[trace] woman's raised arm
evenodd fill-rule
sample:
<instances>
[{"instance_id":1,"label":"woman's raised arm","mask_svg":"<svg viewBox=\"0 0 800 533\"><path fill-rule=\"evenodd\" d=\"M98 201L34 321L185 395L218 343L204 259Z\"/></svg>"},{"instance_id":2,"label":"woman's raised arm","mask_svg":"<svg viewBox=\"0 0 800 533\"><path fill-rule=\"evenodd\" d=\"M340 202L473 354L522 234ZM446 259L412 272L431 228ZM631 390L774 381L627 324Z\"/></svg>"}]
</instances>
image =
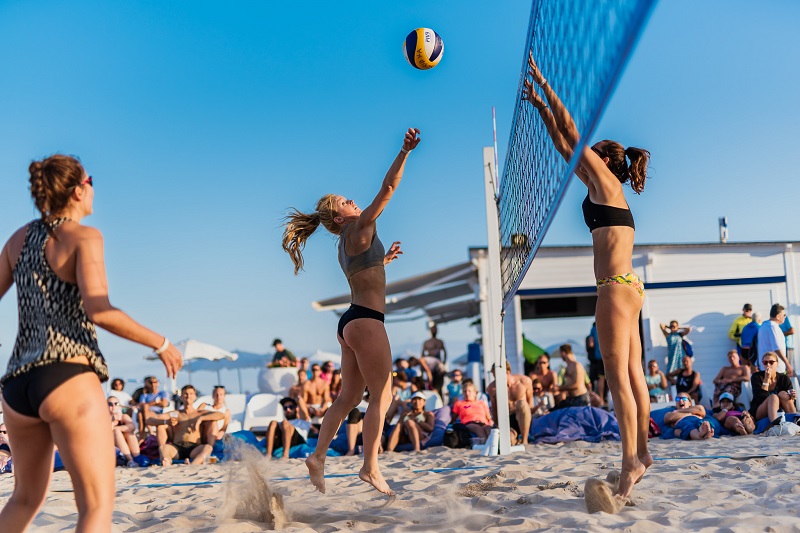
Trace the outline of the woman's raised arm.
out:
<instances>
[{"instance_id":1,"label":"woman's raised arm","mask_svg":"<svg viewBox=\"0 0 800 533\"><path fill-rule=\"evenodd\" d=\"M421 140L418 136L421 130L414 128L409 128L405 134L403 146L390 167L385 176L381 187L377 195L368 207L363 210L356 224L359 229L365 228L374 224L391 198L400 182L403 175L405 163L411 150L415 149Z\"/></svg>"}]
</instances>

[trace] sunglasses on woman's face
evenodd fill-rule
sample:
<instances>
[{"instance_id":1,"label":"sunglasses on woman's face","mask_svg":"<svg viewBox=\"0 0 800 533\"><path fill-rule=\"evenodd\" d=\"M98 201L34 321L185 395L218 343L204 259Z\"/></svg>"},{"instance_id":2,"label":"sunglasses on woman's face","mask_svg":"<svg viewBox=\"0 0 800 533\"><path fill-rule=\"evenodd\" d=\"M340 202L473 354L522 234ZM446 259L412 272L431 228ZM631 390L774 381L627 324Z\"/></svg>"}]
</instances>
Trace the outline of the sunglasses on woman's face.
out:
<instances>
[{"instance_id":1,"label":"sunglasses on woman's face","mask_svg":"<svg viewBox=\"0 0 800 533\"><path fill-rule=\"evenodd\" d=\"M771 360L770 360L763 361L763 364L766 365L770 365L777 364L777 361Z\"/></svg>"},{"instance_id":2,"label":"sunglasses on woman's face","mask_svg":"<svg viewBox=\"0 0 800 533\"><path fill-rule=\"evenodd\" d=\"M116 406L121 405L117 402L108 402L107 405L110 406Z\"/></svg>"}]
</instances>

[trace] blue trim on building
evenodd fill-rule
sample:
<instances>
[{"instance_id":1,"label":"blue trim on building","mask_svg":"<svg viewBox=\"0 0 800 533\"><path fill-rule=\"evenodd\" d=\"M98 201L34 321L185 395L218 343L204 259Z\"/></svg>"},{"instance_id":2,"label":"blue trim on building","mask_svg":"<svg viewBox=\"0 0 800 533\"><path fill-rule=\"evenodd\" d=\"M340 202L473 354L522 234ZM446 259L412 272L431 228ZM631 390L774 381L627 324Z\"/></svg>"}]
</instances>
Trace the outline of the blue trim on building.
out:
<instances>
[{"instance_id":1,"label":"blue trim on building","mask_svg":"<svg viewBox=\"0 0 800 533\"><path fill-rule=\"evenodd\" d=\"M723 286L752 285L762 284L781 283L786 282L786 276L774 276L770 277L760 277L704 280L645 283L646 290ZM523 289L517 291L517 295L522 296L577 295L596 292L595 286L584 286L582 287L569 287L534 289Z\"/></svg>"}]
</instances>

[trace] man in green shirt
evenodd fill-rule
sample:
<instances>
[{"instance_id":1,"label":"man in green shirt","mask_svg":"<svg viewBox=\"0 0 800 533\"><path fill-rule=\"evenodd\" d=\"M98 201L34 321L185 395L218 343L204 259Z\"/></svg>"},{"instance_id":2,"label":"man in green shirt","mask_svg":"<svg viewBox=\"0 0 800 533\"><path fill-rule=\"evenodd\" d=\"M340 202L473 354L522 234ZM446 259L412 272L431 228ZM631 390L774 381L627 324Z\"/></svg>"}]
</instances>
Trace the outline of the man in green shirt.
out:
<instances>
[{"instance_id":1,"label":"man in green shirt","mask_svg":"<svg viewBox=\"0 0 800 533\"><path fill-rule=\"evenodd\" d=\"M751 322L753 310L751 304L746 303L743 307L741 316L737 317L733 322L729 331L729 338L735 342L737 351L741 358L742 352L741 333L744 326Z\"/></svg>"},{"instance_id":2,"label":"man in green shirt","mask_svg":"<svg viewBox=\"0 0 800 533\"><path fill-rule=\"evenodd\" d=\"M275 349L275 353L272 362L270 366L276 366L289 367L296 366L297 362L297 358L288 350L284 346L280 338L276 338L273 342L273 346Z\"/></svg>"}]
</instances>

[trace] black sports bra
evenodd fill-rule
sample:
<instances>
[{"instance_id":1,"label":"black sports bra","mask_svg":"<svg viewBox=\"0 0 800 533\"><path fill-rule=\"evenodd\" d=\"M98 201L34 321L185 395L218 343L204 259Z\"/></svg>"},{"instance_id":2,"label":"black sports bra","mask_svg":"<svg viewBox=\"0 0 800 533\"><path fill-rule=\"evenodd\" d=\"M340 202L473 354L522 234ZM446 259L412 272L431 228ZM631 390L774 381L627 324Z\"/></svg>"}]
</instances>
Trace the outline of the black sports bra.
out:
<instances>
[{"instance_id":1,"label":"black sports bra","mask_svg":"<svg viewBox=\"0 0 800 533\"><path fill-rule=\"evenodd\" d=\"M592 203L588 194L582 204L582 209L585 222L590 231L603 227L618 226L627 226L635 229L634 219L630 209L625 209L612 206Z\"/></svg>"}]
</instances>

